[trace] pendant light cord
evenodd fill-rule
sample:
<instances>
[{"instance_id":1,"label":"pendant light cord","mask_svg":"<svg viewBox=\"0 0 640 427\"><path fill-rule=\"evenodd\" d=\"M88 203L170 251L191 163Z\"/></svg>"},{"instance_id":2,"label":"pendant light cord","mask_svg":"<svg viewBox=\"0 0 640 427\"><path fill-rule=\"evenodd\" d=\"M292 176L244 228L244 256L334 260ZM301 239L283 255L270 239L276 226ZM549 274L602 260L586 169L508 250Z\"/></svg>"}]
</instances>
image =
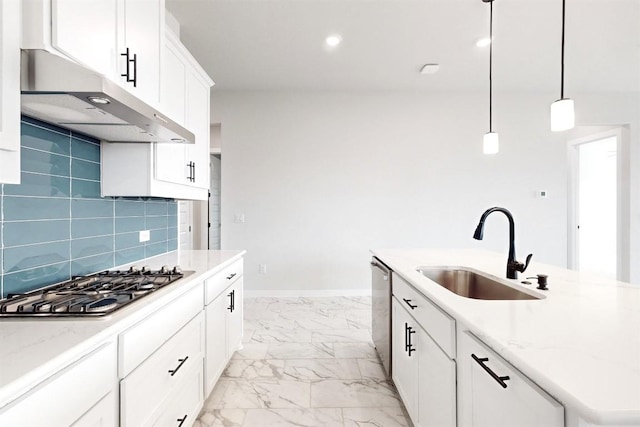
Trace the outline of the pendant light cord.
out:
<instances>
[{"instance_id":1,"label":"pendant light cord","mask_svg":"<svg viewBox=\"0 0 640 427\"><path fill-rule=\"evenodd\" d=\"M489 60L490 58L489 65L489 85L490 89L489 98L489 132L492 132L492 61L493 33L492 29L493 27L493 0L490 0L490 47Z\"/></svg>"},{"instance_id":2,"label":"pendant light cord","mask_svg":"<svg viewBox=\"0 0 640 427\"><path fill-rule=\"evenodd\" d=\"M561 94L560 99L564 99L564 61L565 39L565 0L562 0L562 28L561 35L562 33L561 40Z\"/></svg>"}]
</instances>

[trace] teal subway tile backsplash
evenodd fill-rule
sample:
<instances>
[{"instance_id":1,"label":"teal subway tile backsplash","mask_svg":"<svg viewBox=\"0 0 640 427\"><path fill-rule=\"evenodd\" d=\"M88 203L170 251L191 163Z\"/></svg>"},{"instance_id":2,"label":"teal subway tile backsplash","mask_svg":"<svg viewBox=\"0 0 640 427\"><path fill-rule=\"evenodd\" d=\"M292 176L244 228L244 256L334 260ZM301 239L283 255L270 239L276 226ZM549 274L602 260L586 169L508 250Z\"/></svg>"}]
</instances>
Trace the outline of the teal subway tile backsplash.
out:
<instances>
[{"instance_id":1,"label":"teal subway tile backsplash","mask_svg":"<svg viewBox=\"0 0 640 427\"><path fill-rule=\"evenodd\" d=\"M89 274L177 249L177 204L174 200L151 198L101 198L100 193L100 142L24 116L21 124L22 140L22 176L20 185L0 184L0 297L4 298L11 294L25 292L68 279L73 275ZM151 229L151 240L143 243L139 242L139 231Z\"/></svg>"}]
</instances>

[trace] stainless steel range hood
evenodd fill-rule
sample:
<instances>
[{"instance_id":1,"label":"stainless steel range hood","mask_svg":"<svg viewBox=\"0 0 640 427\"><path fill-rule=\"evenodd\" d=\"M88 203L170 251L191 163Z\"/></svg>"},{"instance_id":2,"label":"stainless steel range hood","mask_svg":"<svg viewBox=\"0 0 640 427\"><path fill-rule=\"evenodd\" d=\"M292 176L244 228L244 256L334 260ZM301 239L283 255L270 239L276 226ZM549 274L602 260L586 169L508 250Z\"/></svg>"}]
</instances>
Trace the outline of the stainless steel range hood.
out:
<instances>
[{"instance_id":1,"label":"stainless steel range hood","mask_svg":"<svg viewBox=\"0 0 640 427\"><path fill-rule=\"evenodd\" d=\"M109 142L156 142L195 143L195 137L193 133L171 120L112 81L67 59L42 50L22 50L21 108L22 114L51 123Z\"/></svg>"}]
</instances>

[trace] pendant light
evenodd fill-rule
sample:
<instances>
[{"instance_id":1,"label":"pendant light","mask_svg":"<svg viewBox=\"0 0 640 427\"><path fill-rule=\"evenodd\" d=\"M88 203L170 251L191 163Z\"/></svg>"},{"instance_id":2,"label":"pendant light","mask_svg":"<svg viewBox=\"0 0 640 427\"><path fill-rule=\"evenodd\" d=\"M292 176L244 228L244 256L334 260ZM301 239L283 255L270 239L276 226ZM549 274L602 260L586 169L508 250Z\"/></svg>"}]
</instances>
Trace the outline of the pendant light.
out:
<instances>
[{"instance_id":1,"label":"pendant light","mask_svg":"<svg viewBox=\"0 0 640 427\"><path fill-rule=\"evenodd\" d=\"M493 25L493 0L481 0L485 3L490 3L490 32L489 41L490 39L489 48L489 132L484 134L483 143L483 154L496 154L499 150L499 142L498 133L492 131L492 57L493 37L493 33L492 29Z\"/></svg>"},{"instance_id":2,"label":"pendant light","mask_svg":"<svg viewBox=\"0 0 640 427\"><path fill-rule=\"evenodd\" d=\"M564 98L564 57L565 35L565 6L566 0L562 0L562 28L561 51L561 91L560 98L551 104L550 112L551 126L551 131L562 131L572 129L575 125L574 101L568 98Z\"/></svg>"}]
</instances>

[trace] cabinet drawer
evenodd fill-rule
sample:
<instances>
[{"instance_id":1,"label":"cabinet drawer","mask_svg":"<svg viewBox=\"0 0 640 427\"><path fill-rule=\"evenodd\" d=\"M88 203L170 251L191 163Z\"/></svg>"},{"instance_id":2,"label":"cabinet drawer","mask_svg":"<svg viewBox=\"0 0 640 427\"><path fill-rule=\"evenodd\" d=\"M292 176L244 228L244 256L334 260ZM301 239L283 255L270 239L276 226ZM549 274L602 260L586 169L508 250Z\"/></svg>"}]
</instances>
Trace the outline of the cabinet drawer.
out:
<instances>
[{"instance_id":1,"label":"cabinet drawer","mask_svg":"<svg viewBox=\"0 0 640 427\"><path fill-rule=\"evenodd\" d=\"M462 425L485 426L531 426L560 427L564 426L564 410L563 406L496 353L466 330L460 337L459 363L465 371L465 377L458 385L462 400L467 400L463 406L468 408L467 413L463 413Z\"/></svg>"},{"instance_id":2,"label":"cabinet drawer","mask_svg":"<svg viewBox=\"0 0 640 427\"><path fill-rule=\"evenodd\" d=\"M0 414L0 426L37 426L70 425L78 420L115 387L116 361L115 343L109 343L82 358L44 382L12 404ZM63 398L64 405L60 404Z\"/></svg>"},{"instance_id":3,"label":"cabinet drawer","mask_svg":"<svg viewBox=\"0 0 640 427\"><path fill-rule=\"evenodd\" d=\"M209 304L221 293L239 278L243 273L243 259L240 259L219 272L205 281L205 304Z\"/></svg>"},{"instance_id":4,"label":"cabinet drawer","mask_svg":"<svg viewBox=\"0 0 640 427\"><path fill-rule=\"evenodd\" d=\"M392 283L392 293L397 299L410 313L432 338L438 345L451 359L455 359L456 355L455 326L455 320L421 294L394 272Z\"/></svg>"},{"instance_id":5,"label":"cabinet drawer","mask_svg":"<svg viewBox=\"0 0 640 427\"><path fill-rule=\"evenodd\" d=\"M166 306L160 309L119 335L119 377L124 378L144 360L180 329L203 308L202 294L202 286L198 285Z\"/></svg>"},{"instance_id":6,"label":"cabinet drawer","mask_svg":"<svg viewBox=\"0 0 640 427\"><path fill-rule=\"evenodd\" d=\"M160 406L163 400L167 399L192 371L199 369L201 370L202 364L204 324L204 315L202 312L191 321L138 367L126 378L121 381L121 418L123 426L139 426L148 424L148 419Z\"/></svg>"},{"instance_id":7,"label":"cabinet drawer","mask_svg":"<svg viewBox=\"0 0 640 427\"><path fill-rule=\"evenodd\" d=\"M175 395L162 405L165 409L153 423L154 426L166 427L168 426L183 427L192 426L201 409L203 401L203 385L202 364L199 364L198 369L194 369L185 380L181 387L177 390Z\"/></svg>"}]
</instances>

